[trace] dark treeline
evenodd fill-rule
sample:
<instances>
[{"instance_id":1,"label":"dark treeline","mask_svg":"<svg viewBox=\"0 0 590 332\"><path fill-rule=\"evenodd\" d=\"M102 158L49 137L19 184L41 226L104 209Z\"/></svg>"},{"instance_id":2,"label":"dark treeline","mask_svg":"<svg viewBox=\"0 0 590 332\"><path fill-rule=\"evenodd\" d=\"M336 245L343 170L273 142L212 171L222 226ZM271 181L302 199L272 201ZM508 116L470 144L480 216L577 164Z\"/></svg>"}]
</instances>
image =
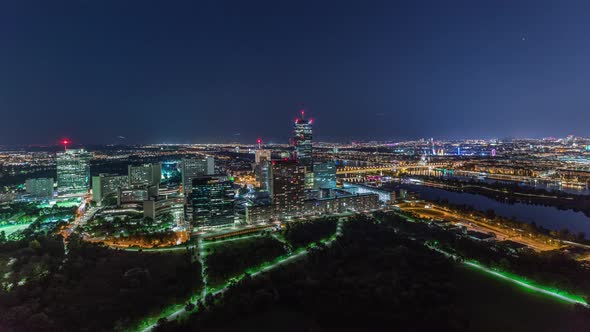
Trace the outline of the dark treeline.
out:
<instances>
[{"instance_id":1,"label":"dark treeline","mask_svg":"<svg viewBox=\"0 0 590 332\"><path fill-rule=\"evenodd\" d=\"M284 234L285 239L290 242L294 248L298 248L303 247L327 237L335 233L337 225L337 218L323 218L309 221L299 222L287 222Z\"/></svg>"},{"instance_id":2,"label":"dark treeline","mask_svg":"<svg viewBox=\"0 0 590 332\"><path fill-rule=\"evenodd\" d=\"M577 261L559 251L535 252L531 250L524 251L516 255L509 250L493 242L476 241L465 237L457 236L455 232L450 232L428 223L416 223L406 222L398 216L390 213L378 213L377 218L394 226L399 232L415 238L421 242L436 241L440 247L465 259L478 261L489 267L496 268L506 272L510 272L536 282L541 285L548 286L567 291L590 298L590 271Z\"/></svg>"},{"instance_id":3,"label":"dark treeline","mask_svg":"<svg viewBox=\"0 0 590 332\"><path fill-rule=\"evenodd\" d=\"M284 246L282 243L268 235L258 237L232 241L216 244L212 244L206 249L207 253L206 260L206 271L208 284L213 287L219 286L227 282L232 278L242 274L246 269L255 267L260 264L270 261L286 253Z\"/></svg>"},{"instance_id":4,"label":"dark treeline","mask_svg":"<svg viewBox=\"0 0 590 332\"><path fill-rule=\"evenodd\" d=\"M169 305L184 302L202 287L199 263L191 261L191 253L173 254L148 253L113 250L97 244L86 243L76 238L70 238L67 255L65 255L61 237L41 237L31 241L27 247L17 249L7 248L1 252L1 256L17 258L14 265L23 265L29 262L42 261L39 275L29 279L22 285L8 290L3 288L0 292L0 331L119 331L136 323L147 316L160 313L163 308Z\"/></svg>"}]
</instances>

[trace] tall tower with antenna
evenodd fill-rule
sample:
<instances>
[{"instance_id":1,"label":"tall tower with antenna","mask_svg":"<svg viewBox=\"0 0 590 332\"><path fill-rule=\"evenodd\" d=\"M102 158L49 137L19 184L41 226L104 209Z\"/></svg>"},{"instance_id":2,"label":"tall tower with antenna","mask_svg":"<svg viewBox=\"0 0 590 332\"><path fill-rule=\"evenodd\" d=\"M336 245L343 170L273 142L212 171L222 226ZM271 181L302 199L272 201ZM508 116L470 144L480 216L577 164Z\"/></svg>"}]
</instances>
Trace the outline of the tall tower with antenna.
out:
<instances>
[{"instance_id":1,"label":"tall tower with antenna","mask_svg":"<svg viewBox=\"0 0 590 332\"><path fill-rule=\"evenodd\" d=\"M312 127L313 119L305 119L305 111L303 108L300 112L300 118L295 119L294 128L293 144L294 146L294 159L298 160L301 165L306 166L311 170L312 165L313 167L312 150Z\"/></svg>"}]
</instances>

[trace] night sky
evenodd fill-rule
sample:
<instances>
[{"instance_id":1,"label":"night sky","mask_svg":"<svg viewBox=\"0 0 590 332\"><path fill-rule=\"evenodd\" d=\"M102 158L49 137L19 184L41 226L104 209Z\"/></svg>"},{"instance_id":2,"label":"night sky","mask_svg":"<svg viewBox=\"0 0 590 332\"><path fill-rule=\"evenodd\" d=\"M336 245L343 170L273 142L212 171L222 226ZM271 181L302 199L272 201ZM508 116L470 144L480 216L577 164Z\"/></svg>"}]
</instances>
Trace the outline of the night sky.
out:
<instances>
[{"instance_id":1,"label":"night sky","mask_svg":"<svg viewBox=\"0 0 590 332\"><path fill-rule=\"evenodd\" d=\"M125 0L49 1L5 0L0 2L0 144L52 143L67 135L78 143L155 143L254 142L258 136L267 141L286 142L301 103L314 120L316 138L328 141L346 141L362 139L530 137L577 135L590 137L590 3L586 1L450 1L220 1L153 1Z\"/></svg>"}]
</instances>

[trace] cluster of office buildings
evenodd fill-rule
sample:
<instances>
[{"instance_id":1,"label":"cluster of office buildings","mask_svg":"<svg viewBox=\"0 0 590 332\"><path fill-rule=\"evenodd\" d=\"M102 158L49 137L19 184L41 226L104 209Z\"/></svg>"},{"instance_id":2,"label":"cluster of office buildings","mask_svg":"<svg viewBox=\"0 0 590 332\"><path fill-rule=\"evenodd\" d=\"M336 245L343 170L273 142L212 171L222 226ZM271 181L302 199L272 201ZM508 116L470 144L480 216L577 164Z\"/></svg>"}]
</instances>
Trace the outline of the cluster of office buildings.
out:
<instances>
[{"instance_id":1,"label":"cluster of office buildings","mask_svg":"<svg viewBox=\"0 0 590 332\"><path fill-rule=\"evenodd\" d=\"M368 210L378 208L380 203L379 196L373 193L354 193L336 185L336 163L328 158L314 159L312 143L312 119L306 119L302 111L301 117L295 120L290 153L280 152L273 157L273 151L264 149L260 141L255 151L253 170L257 184L250 190L262 195L253 195L264 199L251 198L244 200L237 195L239 187L230 175L217 171L214 157L203 155L182 159L179 166L181 177L180 184L173 186L162 184L162 163L148 163L128 166L126 174L103 173L90 177L90 162L93 154L81 149L69 149L56 155L57 175L57 193L61 196L86 195L91 186L93 199L101 209L98 215L131 215L158 220L172 216L179 226L186 227L208 228L232 225L236 223L249 223L313 215L339 213L351 210ZM47 178L27 179L26 188L30 195L37 197L51 197L56 193L53 179Z\"/></svg>"},{"instance_id":2,"label":"cluster of office buildings","mask_svg":"<svg viewBox=\"0 0 590 332\"><path fill-rule=\"evenodd\" d=\"M249 202L246 211L246 220L251 223L285 218L315 215L340 213L351 210L369 210L378 208L380 203L378 195L370 193L366 194L354 194L337 187L336 170L336 163L332 160L315 161L313 156L312 137L312 119L306 119L303 110L300 117L294 121L294 134L291 140L293 148L291 155L273 159L271 151L263 149L260 145L255 152L255 162L253 166L259 189L269 192L270 204L266 201L262 203L254 201Z\"/></svg>"}]
</instances>

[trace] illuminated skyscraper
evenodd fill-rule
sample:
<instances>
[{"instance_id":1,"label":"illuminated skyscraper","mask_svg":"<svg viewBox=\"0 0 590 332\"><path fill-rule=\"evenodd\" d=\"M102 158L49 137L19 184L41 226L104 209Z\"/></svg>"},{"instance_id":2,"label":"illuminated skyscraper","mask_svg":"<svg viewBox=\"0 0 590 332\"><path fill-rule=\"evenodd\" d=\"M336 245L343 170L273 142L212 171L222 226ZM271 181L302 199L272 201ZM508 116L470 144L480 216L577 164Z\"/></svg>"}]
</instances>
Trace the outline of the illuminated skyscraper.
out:
<instances>
[{"instance_id":1,"label":"illuminated skyscraper","mask_svg":"<svg viewBox=\"0 0 590 332\"><path fill-rule=\"evenodd\" d=\"M236 220L236 215L234 205L234 201L235 193L233 189L233 182L228 179L227 176L206 176L193 179L192 186L192 190L188 197L187 206L187 216L190 216L195 226L199 227L204 226L212 227L225 226L230 226L234 224Z\"/></svg>"},{"instance_id":2,"label":"illuminated skyscraper","mask_svg":"<svg viewBox=\"0 0 590 332\"><path fill-rule=\"evenodd\" d=\"M303 209L303 205L305 198L305 167L300 165L295 160L282 160L280 161L272 161L270 172L271 178L270 195L277 215L292 215Z\"/></svg>"},{"instance_id":3,"label":"illuminated skyscraper","mask_svg":"<svg viewBox=\"0 0 590 332\"><path fill-rule=\"evenodd\" d=\"M301 118L296 119L294 125L294 134L293 138L294 152L294 159L298 160L301 165L308 167L308 169L310 172L313 165L312 154L312 119L305 119L305 114L303 110L301 112Z\"/></svg>"},{"instance_id":4,"label":"illuminated skyscraper","mask_svg":"<svg viewBox=\"0 0 590 332\"><path fill-rule=\"evenodd\" d=\"M82 149L71 149L61 153L57 153L56 158L58 192L61 194L85 194L89 187L90 171L89 164L92 157L92 154Z\"/></svg>"},{"instance_id":5,"label":"illuminated skyscraper","mask_svg":"<svg viewBox=\"0 0 590 332\"><path fill-rule=\"evenodd\" d=\"M193 179L207 175L211 175L215 173L214 164L214 157L206 156L207 157L197 158L183 159L182 161L181 168L182 182L185 194L191 193L192 183Z\"/></svg>"},{"instance_id":6,"label":"illuminated skyscraper","mask_svg":"<svg viewBox=\"0 0 590 332\"><path fill-rule=\"evenodd\" d=\"M270 173L271 151L269 150L259 149L255 151L255 162L253 166L255 175L258 185L262 190L269 191L270 189Z\"/></svg>"},{"instance_id":7,"label":"illuminated skyscraper","mask_svg":"<svg viewBox=\"0 0 590 332\"><path fill-rule=\"evenodd\" d=\"M154 164L147 164L136 166L129 165L128 168L129 185L134 187L149 186L157 186L160 184L162 175L161 174L161 163L156 163Z\"/></svg>"},{"instance_id":8,"label":"illuminated skyscraper","mask_svg":"<svg viewBox=\"0 0 590 332\"><path fill-rule=\"evenodd\" d=\"M260 163L263 159L271 161L271 150L259 149L258 148L255 152L255 161L256 163Z\"/></svg>"}]
</instances>

